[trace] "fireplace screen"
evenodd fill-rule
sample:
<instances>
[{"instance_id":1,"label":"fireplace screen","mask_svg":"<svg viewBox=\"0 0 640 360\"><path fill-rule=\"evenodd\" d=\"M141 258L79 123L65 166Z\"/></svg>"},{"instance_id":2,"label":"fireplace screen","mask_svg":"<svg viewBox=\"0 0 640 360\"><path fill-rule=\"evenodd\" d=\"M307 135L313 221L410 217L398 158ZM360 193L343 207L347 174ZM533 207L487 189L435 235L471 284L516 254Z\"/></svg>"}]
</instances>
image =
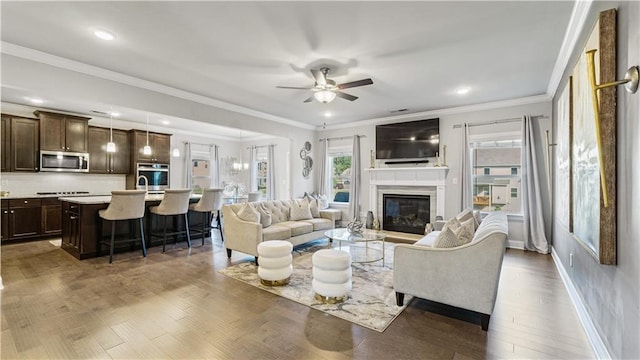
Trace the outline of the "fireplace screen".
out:
<instances>
[{"instance_id":1,"label":"fireplace screen","mask_svg":"<svg viewBox=\"0 0 640 360\"><path fill-rule=\"evenodd\" d=\"M430 196L426 195L407 195L383 194L383 229L385 230L419 234L424 234L426 224L430 221Z\"/></svg>"}]
</instances>

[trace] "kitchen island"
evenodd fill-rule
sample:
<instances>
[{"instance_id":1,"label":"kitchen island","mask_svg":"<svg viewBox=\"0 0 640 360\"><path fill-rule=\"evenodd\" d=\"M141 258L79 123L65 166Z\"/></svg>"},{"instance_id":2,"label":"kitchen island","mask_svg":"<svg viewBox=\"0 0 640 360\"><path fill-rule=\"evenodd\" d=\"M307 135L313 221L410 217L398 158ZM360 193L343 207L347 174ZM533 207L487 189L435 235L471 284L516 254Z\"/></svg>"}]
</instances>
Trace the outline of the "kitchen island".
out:
<instances>
[{"instance_id":1,"label":"kitchen island","mask_svg":"<svg viewBox=\"0 0 640 360\"><path fill-rule=\"evenodd\" d=\"M103 220L98 216L98 211L107 208L111 200L111 196L101 196L65 197L58 198L62 204L62 249L79 259L85 259L95 257L99 254L98 242L101 237L105 239L110 235L111 225L101 226ZM145 239L147 248L163 244L160 238L151 239L151 232L160 232L161 230L158 224L163 222L155 220L152 229L150 207L158 205L163 198L163 194L148 194L145 200L145 209L144 225ZM117 221L116 226L116 237L125 238L130 234L134 234L132 238L139 237L139 221ZM202 215L189 213L189 227L198 229L202 228ZM130 251L141 248L139 243L123 244L117 244L115 252ZM168 233L184 228L183 220L175 218L169 225ZM202 195L192 193L191 202L197 202ZM104 247L101 255L108 254L108 249ZM177 241L183 241L180 237ZM192 235L192 244L194 239Z\"/></svg>"}]
</instances>

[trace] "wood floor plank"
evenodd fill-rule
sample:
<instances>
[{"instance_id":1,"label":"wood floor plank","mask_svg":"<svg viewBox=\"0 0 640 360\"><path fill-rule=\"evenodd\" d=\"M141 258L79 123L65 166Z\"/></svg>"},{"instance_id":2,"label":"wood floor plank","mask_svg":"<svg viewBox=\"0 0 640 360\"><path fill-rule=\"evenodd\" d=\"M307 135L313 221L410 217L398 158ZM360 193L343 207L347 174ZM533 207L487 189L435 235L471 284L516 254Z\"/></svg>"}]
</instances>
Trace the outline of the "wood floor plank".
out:
<instances>
[{"instance_id":1,"label":"wood floor plank","mask_svg":"<svg viewBox=\"0 0 640 360\"><path fill-rule=\"evenodd\" d=\"M382 334L264 291L220 274L218 270L254 258L235 252L229 261L218 234L203 247L197 241L190 250L181 242L163 254L159 248L150 248L146 259L137 252L118 254L112 265L105 257L79 261L47 241L2 245L0 271L6 288L1 292L1 359L77 358L104 359L172 358L235 359L327 359L367 358L448 359L595 358L550 256L511 250L506 253L497 301L488 332L482 331L477 317L420 299L414 299Z\"/></svg>"}]
</instances>

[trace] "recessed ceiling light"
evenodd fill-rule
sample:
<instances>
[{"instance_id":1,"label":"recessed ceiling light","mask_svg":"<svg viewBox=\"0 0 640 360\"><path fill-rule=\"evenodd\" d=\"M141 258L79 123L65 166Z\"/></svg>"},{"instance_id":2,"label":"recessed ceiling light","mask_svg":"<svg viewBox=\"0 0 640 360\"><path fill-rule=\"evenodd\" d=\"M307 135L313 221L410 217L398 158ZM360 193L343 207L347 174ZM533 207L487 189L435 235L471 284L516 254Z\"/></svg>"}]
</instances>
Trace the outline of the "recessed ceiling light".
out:
<instances>
[{"instance_id":1,"label":"recessed ceiling light","mask_svg":"<svg viewBox=\"0 0 640 360\"><path fill-rule=\"evenodd\" d=\"M325 112L324 115L327 119L328 118L332 116L332 113L330 112Z\"/></svg>"},{"instance_id":2,"label":"recessed ceiling light","mask_svg":"<svg viewBox=\"0 0 640 360\"><path fill-rule=\"evenodd\" d=\"M160 122L164 125L169 125L170 123L171 122L167 120L163 120Z\"/></svg>"},{"instance_id":3,"label":"recessed ceiling light","mask_svg":"<svg viewBox=\"0 0 640 360\"><path fill-rule=\"evenodd\" d=\"M30 98L29 101L35 104L42 104L44 101L42 99L34 98Z\"/></svg>"},{"instance_id":4,"label":"recessed ceiling light","mask_svg":"<svg viewBox=\"0 0 640 360\"><path fill-rule=\"evenodd\" d=\"M111 116L115 117L119 117L121 114L117 112L111 112Z\"/></svg>"},{"instance_id":5,"label":"recessed ceiling light","mask_svg":"<svg viewBox=\"0 0 640 360\"><path fill-rule=\"evenodd\" d=\"M103 40L110 41L115 39L116 38L115 34L105 30L95 30L94 33L95 36Z\"/></svg>"},{"instance_id":6,"label":"recessed ceiling light","mask_svg":"<svg viewBox=\"0 0 640 360\"><path fill-rule=\"evenodd\" d=\"M456 94L461 95L463 95L469 93L471 89L468 87L461 87L456 90Z\"/></svg>"}]
</instances>

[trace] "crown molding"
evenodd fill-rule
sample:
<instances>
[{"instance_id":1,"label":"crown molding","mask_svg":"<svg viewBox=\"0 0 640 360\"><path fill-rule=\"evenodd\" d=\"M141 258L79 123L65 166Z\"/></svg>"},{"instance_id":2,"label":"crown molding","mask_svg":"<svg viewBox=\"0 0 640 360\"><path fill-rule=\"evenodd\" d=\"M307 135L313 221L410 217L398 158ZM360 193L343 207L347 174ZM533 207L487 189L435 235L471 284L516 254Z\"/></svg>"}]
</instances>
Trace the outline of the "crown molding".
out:
<instances>
[{"instance_id":1,"label":"crown molding","mask_svg":"<svg viewBox=\"0 0 640 360\"><path fill-rule=\"evenodd\" d=\"M502 108L539 103L553 100L551 96L545 94L533 96L506 100L464 106L431 110L422 112L377 118L341 124L322 126L315 127L317 131L327 130L342 129L363 126L373 125L395 121L414 120L427 117L435 117L445 115L451 115Z\"/></svg>"},{"instance_id":2,"label":"crown molding","mask_svg":"<svg viewBox=\"0 0 640 360\"><path fill-rule=\"evenodd\" d=\"M555 65L551 76L549 82L547 90L547 94L552 98L554 97L557 90L562 79L564 72L567 67L575 48L577 42L584 27L589 11L593 2L592 0L579 0L574 3L574 7L571 16Z\"/></svg>"},{"instance_id":3,"label":"crown molding","mask_svg":"<svg viewBox=\"0 0 640 360\"><path fill-rule=\"evenodd\" d=\"M144 89L226 110L272 121L308 130L315 130L315 126L302 123L289 119L262 112L197 94L124 74L65 58L7 42L3 41L0 44L0 52L9 55L88 75Z\"/></svg>"}]
</instances>

